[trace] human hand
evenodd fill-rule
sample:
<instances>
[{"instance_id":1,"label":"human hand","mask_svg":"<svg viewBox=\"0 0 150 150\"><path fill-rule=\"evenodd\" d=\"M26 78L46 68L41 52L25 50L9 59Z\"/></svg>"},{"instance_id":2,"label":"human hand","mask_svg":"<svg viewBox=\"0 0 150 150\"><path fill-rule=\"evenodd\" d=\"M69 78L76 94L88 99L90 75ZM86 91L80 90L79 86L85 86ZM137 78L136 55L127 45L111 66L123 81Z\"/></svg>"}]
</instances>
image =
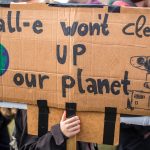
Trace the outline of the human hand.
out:
<instances>
[{"instance_id":1,"label":"human hand","mask_svg":"<svg viewBox=\"0 0 150 150\"><path fill-rule=\"evenodd\" d=\"M149 132L144 135L144 139L148 139L146 138L150 137L150 132Z\"/></svg>"},{"instance_id":2,"label":"human hand","mask_svg":"<svg viewBox=\"0 0 150 150\"><path fill-rule=\"evenodd\" d=\"M65 136L69 138L74 136L80 132L80 121L78 116L75 116L71 118L66 118L66 111L65 111L62 116L60 123L60 128L62 132Z\"/></svg>"}]
</instances>

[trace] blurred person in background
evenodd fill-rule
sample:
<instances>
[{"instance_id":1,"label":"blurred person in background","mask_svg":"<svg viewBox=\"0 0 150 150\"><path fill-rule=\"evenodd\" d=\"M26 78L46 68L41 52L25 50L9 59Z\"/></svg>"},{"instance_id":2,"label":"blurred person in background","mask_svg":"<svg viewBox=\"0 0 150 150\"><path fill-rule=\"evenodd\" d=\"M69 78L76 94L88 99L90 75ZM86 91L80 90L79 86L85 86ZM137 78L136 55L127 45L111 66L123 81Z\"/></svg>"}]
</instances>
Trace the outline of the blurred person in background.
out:
<instances>
[{"instance_id":1,"label":"blurred person in background","mask_svg":"<svg viewBox=\"0 0 150 150\"><path fill-rule=\"evenodd\" d=\"M10 145L9 147L10 140L10 136L8 130L8 125L11 121L13 117L16 113L16 110L15 109L1 108L0 109L0 150L10 150Z\"/></svg>"}]
</instances>

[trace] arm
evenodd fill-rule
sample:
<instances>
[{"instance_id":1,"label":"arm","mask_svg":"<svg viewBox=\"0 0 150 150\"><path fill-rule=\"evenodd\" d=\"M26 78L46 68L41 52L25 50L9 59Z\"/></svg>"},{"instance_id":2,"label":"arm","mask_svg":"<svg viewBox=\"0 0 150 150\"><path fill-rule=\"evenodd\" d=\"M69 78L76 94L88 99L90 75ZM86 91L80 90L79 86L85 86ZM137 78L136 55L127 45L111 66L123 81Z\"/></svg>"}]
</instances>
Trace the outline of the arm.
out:
<instances>
[{"instance_id":1,"label":"arm","mask_svg":"<svg viewBox=\"0 0 150 150\"><path fill-rule=\"evenodd\" d=\"M16 132L15 136L17 140L18 144L19 150L44 150L42 149L48 150L65 149L66 145L66 141L67 137L69 137L73 136L79 132L79 127L75 127L75 124L78 125L79 119L77 116L69 119L66 119L66 114L64 113L61 120L60 125L56 125L52 127L51 131L46 133L46 134L41 137L29 135L27 133L27 120L26 111L21 110L23 111L18 111L16 118Z\"/></svg>"}]
</instances>

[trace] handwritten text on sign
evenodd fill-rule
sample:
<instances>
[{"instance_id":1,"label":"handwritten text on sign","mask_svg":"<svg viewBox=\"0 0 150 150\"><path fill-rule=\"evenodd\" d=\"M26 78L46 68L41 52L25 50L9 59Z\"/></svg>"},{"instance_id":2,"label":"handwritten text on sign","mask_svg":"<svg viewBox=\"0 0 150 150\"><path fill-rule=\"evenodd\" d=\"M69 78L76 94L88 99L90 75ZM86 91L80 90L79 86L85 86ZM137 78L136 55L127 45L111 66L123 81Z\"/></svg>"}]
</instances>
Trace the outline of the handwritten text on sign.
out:
<instances>
[{"instance_id":1,"label":"handwritten text on sign","mask_svg":"<svg viewBox=\"0 0 150 150\"><path fill-rule=\"evenodd\" d=\"M130 85L130 81L128 78L128 71L125 71L121 81L116 80L110 83L109 79L102 79L86 78L84 81L82 78L82 74L84 70L81 68L77 68L76 81L72 76L66 75L62 75L62 97L66 97L67 89L72 89L76 85L77 85L79 93L83 94L87 92L89 93L98 94L111 93L114 95L120 95L120 89L122 88L125 95L129 94L128 86ZM105 13L103 19L101 14L97 15L100 22L92 23L93 22L85 23L79 23L78 21L74 21L71 26L68 26L66 22L60 21L60 27L63 32L64 36L73 36L77 34L82 37L87 35L94 36L108 36L111 32L108 24L109 14ZM22 32L24 28L31 28L35 34L40 34L44 32L44 25L41 20L37 19L32 24L28 21L25 21L21 24L20 20L21 16L21 12L19 11L13 12L9 10L6 19L0 18L0 32L8 32L12 33L17 32ZM139 38L146 37L150 37L150 27L146 26L147 19L144 15L140 15L135 22L129 23L124 26L122 30L122 34L129 36L136 36ZM25 83L27 87L32 88L39 86L40 90L44 88L44 82L51 79L48 75L43 75L39 74L38 76L34 74L29 75L29 74L22 75L22 73L16 73L13 78L14 84L18 86L24 85ZM72 63L75 67L78 65L78 58L85 54L87 49L86 45L79 43L72 46L72 53L73 59ZM65 65L69 48L65 45L56 45L56 57L59 64ZM87 82L87 88L83 87L83 82ZM15 16L16 21L12 23L12 16ZM61 49L62 47L63 55L60 54Z\"/></svg>"}]
</instances>

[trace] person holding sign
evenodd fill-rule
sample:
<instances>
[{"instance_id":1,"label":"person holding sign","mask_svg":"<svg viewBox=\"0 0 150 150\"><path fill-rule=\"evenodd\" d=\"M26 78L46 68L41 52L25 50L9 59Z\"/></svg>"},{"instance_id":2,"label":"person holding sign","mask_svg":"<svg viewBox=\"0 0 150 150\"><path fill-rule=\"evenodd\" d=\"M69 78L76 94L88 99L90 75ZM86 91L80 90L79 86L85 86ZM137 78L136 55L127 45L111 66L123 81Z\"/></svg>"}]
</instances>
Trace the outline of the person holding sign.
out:
<instances>
[{"instance_id":1,"label":"person holding sign","mask_svg":"<svg viewBox=\"0 0 150 150\"><path fill-rule=\"evenodd\" d=\"M16 129L15 136L17 140L19 150L66 150L66 143L67 139L74 136L80 132L80 120L78 116L75 116L71 118L66 119L66 112L64 112L61 119L60 124L54 125L51 129L51 131L49 131L44 135L40 137L36 136L28 135L27 132L27 114L25 110L18 110L17 114L15 118L16 125ZM77 150L96 150L93 144L81 142L78 142L77 145Z\"/></svg>"}]
</instances>

